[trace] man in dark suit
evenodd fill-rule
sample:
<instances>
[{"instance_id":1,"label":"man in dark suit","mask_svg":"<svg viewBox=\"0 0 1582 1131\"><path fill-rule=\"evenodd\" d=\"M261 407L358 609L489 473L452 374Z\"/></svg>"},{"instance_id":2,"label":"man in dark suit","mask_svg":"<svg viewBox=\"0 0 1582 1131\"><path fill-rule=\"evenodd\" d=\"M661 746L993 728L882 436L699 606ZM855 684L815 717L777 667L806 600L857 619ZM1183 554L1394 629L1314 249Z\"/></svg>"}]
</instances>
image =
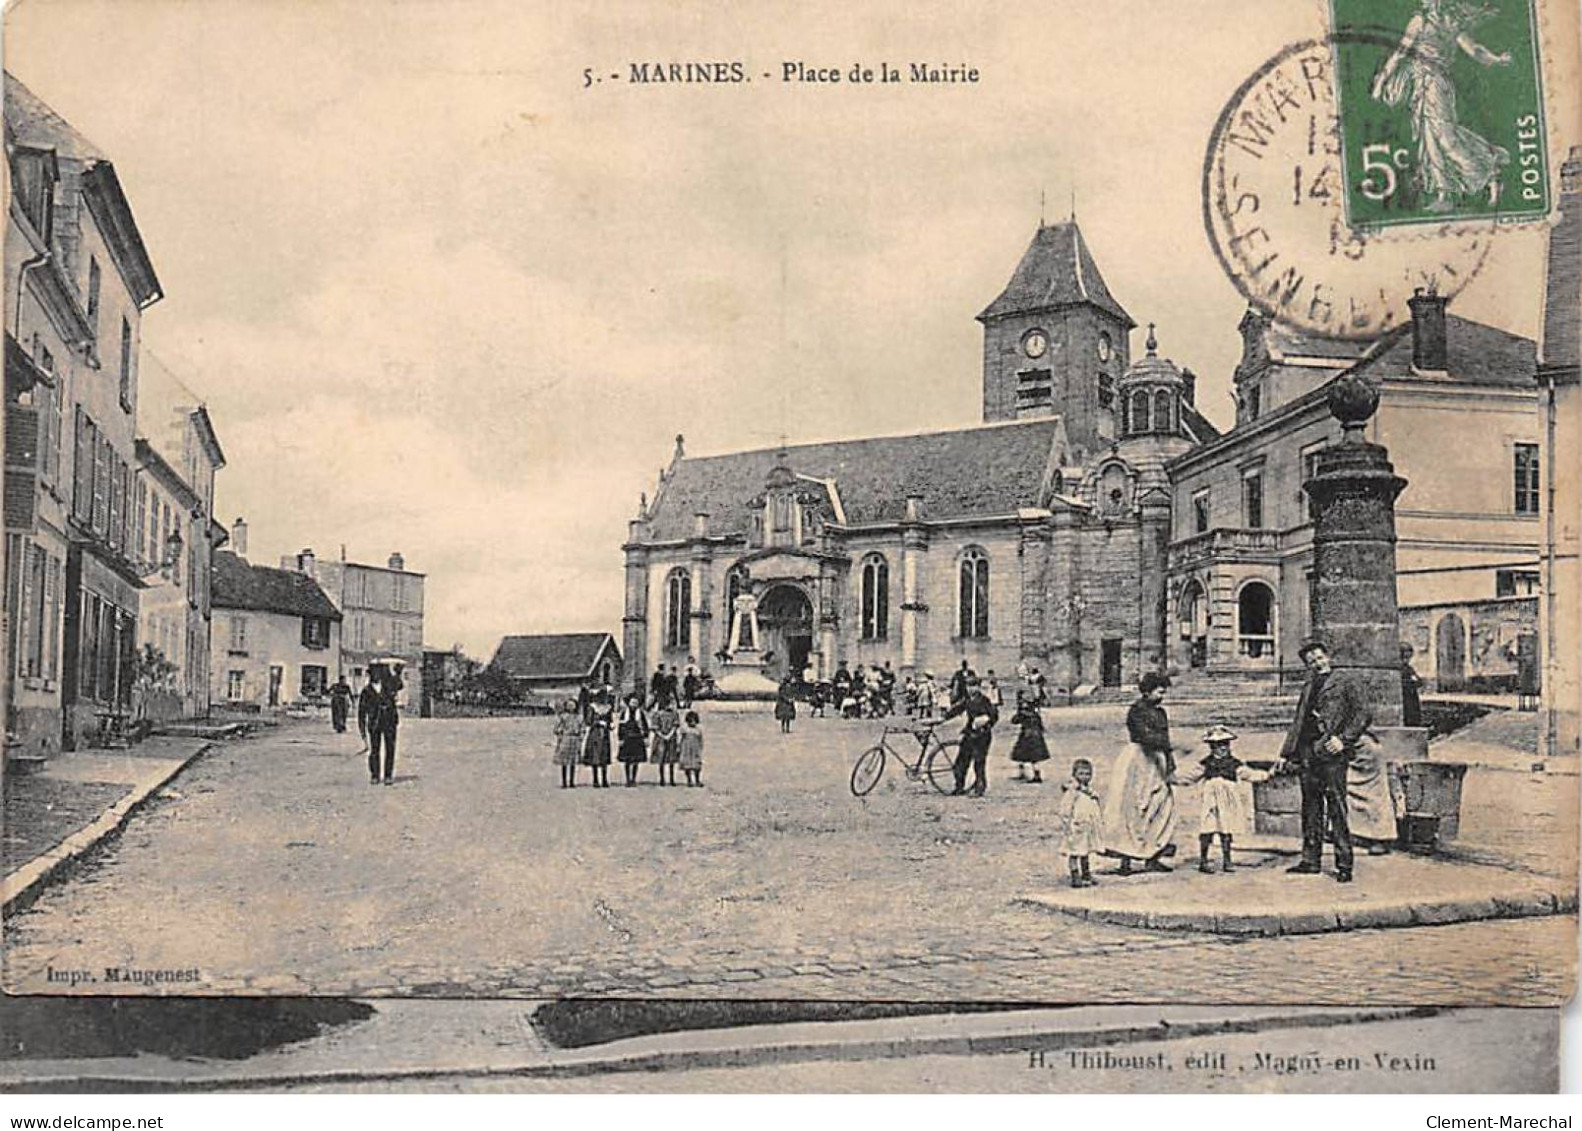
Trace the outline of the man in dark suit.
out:
<instances>
[{"instance_id":1,"label":"man in dark suit","mask_svg":"<svg viewBox=\"0 0 1582 1131\"><path fill-rule=\"evenodd\" d=\"M1319 874L1326 819L1333 832L1337 881L1347 883L1353 880L1354 856L1348 816L1347 769L1373 719L1364 690L1353 673L1335 669L1323 640L1308 639L1298 651L1310 674L1280 755L1283 762L1298 772L1301 792L1302 859L1287 871L1294 874Z\"/></svg>"},{"instance_id":2,"label":"man in dark suit","mask_svg":"<svg viewBox=\"0 0 1582 1131\"><path fill-rule=\"evenodd\" d=\"M992 737L992 727L998 722L999 714L997 709L982 692L980 681L976 676L968 676L965 695L945 713L942 720L965 714L966 721L954 767L955 786L952 796L966 793L966 775L969 764L974 772L973 796L982 797L987 790L986 763Z\"/></svg>"},{"instance_id":3,"label":"man in dark suit","mask_svg":"<svg viewBox=\"0 0 1582 1131\"><path fill-rule=\"evenodd\" d=\"M336 734L345 732L352 694L351 689L342 674L329 689L331 707L332 725Z\"/></svg>"},{"instance_id":4,"label":"man in dark suit","mask_svg":"<svg viewBox=\"0 0 1582 1131\"><path fill-rule=\"evenodd\" d=\"M392 785L399 714L396 695L404 686L397 668L377 665L359 699L359 726L369 742L368 764L371 784L380 782L381 750L383 746L383 784Z\"/></svg>"}]
</instances>

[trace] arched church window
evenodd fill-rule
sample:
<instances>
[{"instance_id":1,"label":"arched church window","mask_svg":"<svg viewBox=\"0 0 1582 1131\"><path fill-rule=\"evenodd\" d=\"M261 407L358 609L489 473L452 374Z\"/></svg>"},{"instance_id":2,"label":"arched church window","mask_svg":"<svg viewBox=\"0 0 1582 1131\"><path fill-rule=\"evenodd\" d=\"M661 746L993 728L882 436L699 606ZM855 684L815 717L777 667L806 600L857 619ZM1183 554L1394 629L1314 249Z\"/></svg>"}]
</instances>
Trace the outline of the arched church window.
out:
<instances>
[{"instance_id":1,"label":"arched church window","mask_svg":"<svg viewBox=\"0 0 1582 1131\"><path fill-rule=\"evenodd\" d=\"M690 646L691 580L686 570L678 568L671 571L666 582L665 646L670 649L682 649Z\"/></svg>"},{"instance_id":2,"label":"arched church window","mask_svg":"<svg viewBox=\"0 0 1582 1131\"><path fill-rule=\"evenodd\" d=\"M1146 390L1135 390L1131 396L1129 408L1129 426L1128 430L1130 434L1138 434L1147 432L1151 430L1150 396Z\"/></svg>"},{"instance_id":3,"label":"arched church window","mask_svg":"<svg viewBox=\"0 0 1582 1131\"><path fill-rule=\"evenodd\" d=\"M864 559L861 572L861 639L870 641L888 639L888 566L884 557L876 553Z\"/></svg>"},{"instance_id":4,"label":"arched church window","mask_svg":"<svg viewBox=\"0 0 1582 1131\"><path fill-rule=\"evenodd\" d=\"M781 494L774 497L772 501L773 523L773 528L776 533L785 532L791 530L793 500L789 495Z\"/></svg>"},{"instance_id":5,"label":"arched church window","mask_svg":"<svg viewBox=\"0 0 1582 1131\"><path fill-rule=\"evenodd\" d=\"M1098 403L1101 408L1113 408L1115 400L1115 384L1113 376L1108 373L1101 372L1098 376L1097 384L1098 398Z\"/></svg>"},{"instance_id":6,"label":"arched church window","mask_svg":"<svg viewBox=\"0 0 1582 1131\"><path fill-rule=\"evenodd\" d=\"M962 638L986 638L989 634L988 608L989 604L990 565L988 555L980 547L969 547L961 556L959 572L958 628Z\"/></svg>"},{"instance_id":7,"label":"arched church window","mask_svg":"<svg viewBox=\"0 0 1582 1131\"><path fill-rule=\"evenodd\" d=\"M1160 389L1154 394L1153 415L1155 428L1160 431L1173 431L1173 399L1171 394L1168 390Z\"/></svg>"}]
</instances>

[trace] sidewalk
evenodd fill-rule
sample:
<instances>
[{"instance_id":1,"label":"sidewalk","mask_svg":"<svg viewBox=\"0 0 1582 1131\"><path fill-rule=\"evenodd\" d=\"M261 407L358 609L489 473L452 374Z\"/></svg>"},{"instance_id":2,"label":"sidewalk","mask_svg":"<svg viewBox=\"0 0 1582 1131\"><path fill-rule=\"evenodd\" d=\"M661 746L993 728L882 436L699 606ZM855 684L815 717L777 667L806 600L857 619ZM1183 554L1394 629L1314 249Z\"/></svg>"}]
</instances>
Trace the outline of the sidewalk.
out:
<instances>
[{"instance_id":1,"label":"sidewalk","mask_svg":"<svg viewBox=\"0 0 1582 1131\"><path fill-rule=\"evenodd\" d=\"M1295 861L1301 845L1293 838L1237 837L1236 871L1221 873L1217 844L1211 854L1214 874L1196 871L1195 808L1189 796L1178 803L1177 841L1181 850L1171 874L1113 875L1113 865L1099 857L1098 886L1082 889L1060 887L1022 893L1016 900L1025 906L1119 926L1232 935L1297 935L1366 928L1407 927L1573 913L1578 905L1574 842L1578 767L1571 762L1546 765L1534 755L1537 720L1534 714L1500 710L1429 746L1430 760L1468 765L1460 837L1429 857L1395 851L1386 856L1358 855L1354 884L1337 884L1327 848L1324 876L1290 876L1284 870ZM1271 757L1279 735L1255 734L1241 744L1243 757Z\"/></svg>"},{"instance_id":2,"label":"sidewalk","mask_svg":"<svg viewBox=\"0 0 1582 1131\"><path fill-rule=\"evenodd\" d=\"M214 744L210 740L194 737L156 736L125 750L94 750L64 753L51 759L41 772L6 776L4 796L3 907L7 913L31 900L53 875L119 829L135 810Z\"/></svg>"},{"instance_id":3,"label":"sidewalk","mask_svg":"<svg viewBox=\"0 0 1582 1131\"><path fill-rule=\"evenodd\" d=\"M562 1050L546 1046L529 1024L533 1002L455 1002L379 1001L376 1015L363 1023L236 1063L182 1060L143 1055L83 1061L0 1061L0 1086L9 1091L116 1090L246 1090L266 1086L346 1085L358 1082L469 1078L584 1078L607 1074L943 1055L952 1056L1099 1047L1218 1034L1321 1028L1424 1015L1425 1011L1406 1008L1225 1007L1165 1006L1078 1007L853 1021L815 1022L688 1031L616 1041L584 1049Z\"/></svg>"},{"instance_id":4,"label":"sidewalk","mask_svg":"<svg viewBox=\"0 0 1582 1131\"><path fill-rule=\"evenodd\" d=\"M1285 871L1296 855L1282 855L1250 865L1242 852L1233 874L1203 874L1182 858L1171 875L1142 874L1124 878L1101 871L1097 887L1025 893L1018 900L1028 906L1119 926L1236 935L1296 935L1365 928L1425 926L1489 919L1575 913L1577 906L1576 886L1561 879L1514 872L1505 868L1397 853L1381 857L1359 856L1355 883L1341 886L1331 875L1289 876Z\"/></svg>"}]
</instances>

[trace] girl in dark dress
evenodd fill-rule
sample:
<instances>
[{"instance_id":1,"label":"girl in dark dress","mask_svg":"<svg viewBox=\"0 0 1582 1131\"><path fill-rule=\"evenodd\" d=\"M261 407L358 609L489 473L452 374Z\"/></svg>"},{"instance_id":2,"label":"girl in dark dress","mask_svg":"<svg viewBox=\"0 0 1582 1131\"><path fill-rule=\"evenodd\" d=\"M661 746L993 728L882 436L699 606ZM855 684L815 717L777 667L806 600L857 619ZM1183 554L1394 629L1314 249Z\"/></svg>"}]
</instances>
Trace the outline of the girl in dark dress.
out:
<instances>
[{"instance_id":1,"label":"girl in dark dress","mask_svg":"<svg viewBox=\"0 0 1582 1131\"><path fill-rule=\"evenodd\" d=\"M649 733L649 723L635 692L627 696L617 727L619 750L617 757L623 764L625 773L625 785L632 788L636 785L639 764L646 762Z\"/></svg>"},{"instance_id":2,"label":"girl in dark dress","mask_svg":"<svg viewBox=\"0 0 1582 1131\"><path fill-rule=\"evenodd\" d=\"M788 675L778 686L774 712L775 718L779 721L781 733L791 733L791 724L797 714L793 694L792 678Z\"/></svg>"},{"instance_id":3,"label":"girl in dark dress","mask_svg":"<svg viewBox=\"0 0 1582 1131\"><path fill-rule=\"evenodd\" d=\"M675 785L675 771L679 753L680 716L673 705L663 704L654 713L652 720L652 758L658 774L658 785Z\"/></svg>"},{"instance_id":4,"label":"girl in dark dress","mask_svg":"<svg viewBox=\"0 0 1582 1131\"><path fill-rule=\"evenodd\" d=\"M1042 782L1039 763L1049 760L1050 756L1045 739L1043 723L1038 710L1023 693L1018 692L1016 713L1010 719L1021 728L1010 755L1012 761L1018 765L1017 781ZM1030 765L1033 771L1030 779L1025 772Z\"/></svg>"},{"instance_id":5,"label":"girl in dark dress","mask_svg":"<svg viewBox=\"0 0 1582 1131\"><path fill-rule=\"evenodd\" d=\"M609 787L608 770L611 759L611 731L613 708L609 694L601 690L590 701L588 712L588 722L583 744L582 763L590 767L594 787Z\"/></svg>"}]
</instances>

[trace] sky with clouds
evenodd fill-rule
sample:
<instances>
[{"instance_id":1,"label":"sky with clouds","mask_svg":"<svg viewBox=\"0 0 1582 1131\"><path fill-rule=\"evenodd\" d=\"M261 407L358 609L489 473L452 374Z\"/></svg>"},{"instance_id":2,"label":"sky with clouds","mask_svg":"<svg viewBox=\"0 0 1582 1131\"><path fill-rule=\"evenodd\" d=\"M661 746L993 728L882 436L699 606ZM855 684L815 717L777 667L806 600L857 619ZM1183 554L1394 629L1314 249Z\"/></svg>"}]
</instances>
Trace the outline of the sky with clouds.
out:
<instances>
[{"instance_id":1,"label":"sky with clouds","mask_svg":"<svg viewBox=\"0 0 1582 1131\"><path fill-rule=\"evenodd\" d=\"M1199 189L1204 147L1216 116L1238 84L1284 45L1322 32L1324 7L1312 0L1086 4L584 3L23 0L6 17L6 67L113 158L168 296L144 315L144 346L207 403L229 460L217 487L221 520L246 515L255 562L304 548L380 563L395 549L427 577L426 643L488 655L503 633L620 628L624 526L683 432L689 453L967 425L980 418L981 333L973 317L1003 286L1036 227L1041 193L1051 221L1075 208L1107 284L1139 323L1158 322L1161 351L1200 373L1200 406L1225 424L1242 304L1203 236ZM1508 233L1456 308L1524 334L1537 332L1537 232ZM971 86L781 84L782 62L825 66L922 61L977 66L981 81ZM754 81L736 86L583 85L584 67L606 74L640 61L742 61Z\"/></svg>"}]
</instances>

